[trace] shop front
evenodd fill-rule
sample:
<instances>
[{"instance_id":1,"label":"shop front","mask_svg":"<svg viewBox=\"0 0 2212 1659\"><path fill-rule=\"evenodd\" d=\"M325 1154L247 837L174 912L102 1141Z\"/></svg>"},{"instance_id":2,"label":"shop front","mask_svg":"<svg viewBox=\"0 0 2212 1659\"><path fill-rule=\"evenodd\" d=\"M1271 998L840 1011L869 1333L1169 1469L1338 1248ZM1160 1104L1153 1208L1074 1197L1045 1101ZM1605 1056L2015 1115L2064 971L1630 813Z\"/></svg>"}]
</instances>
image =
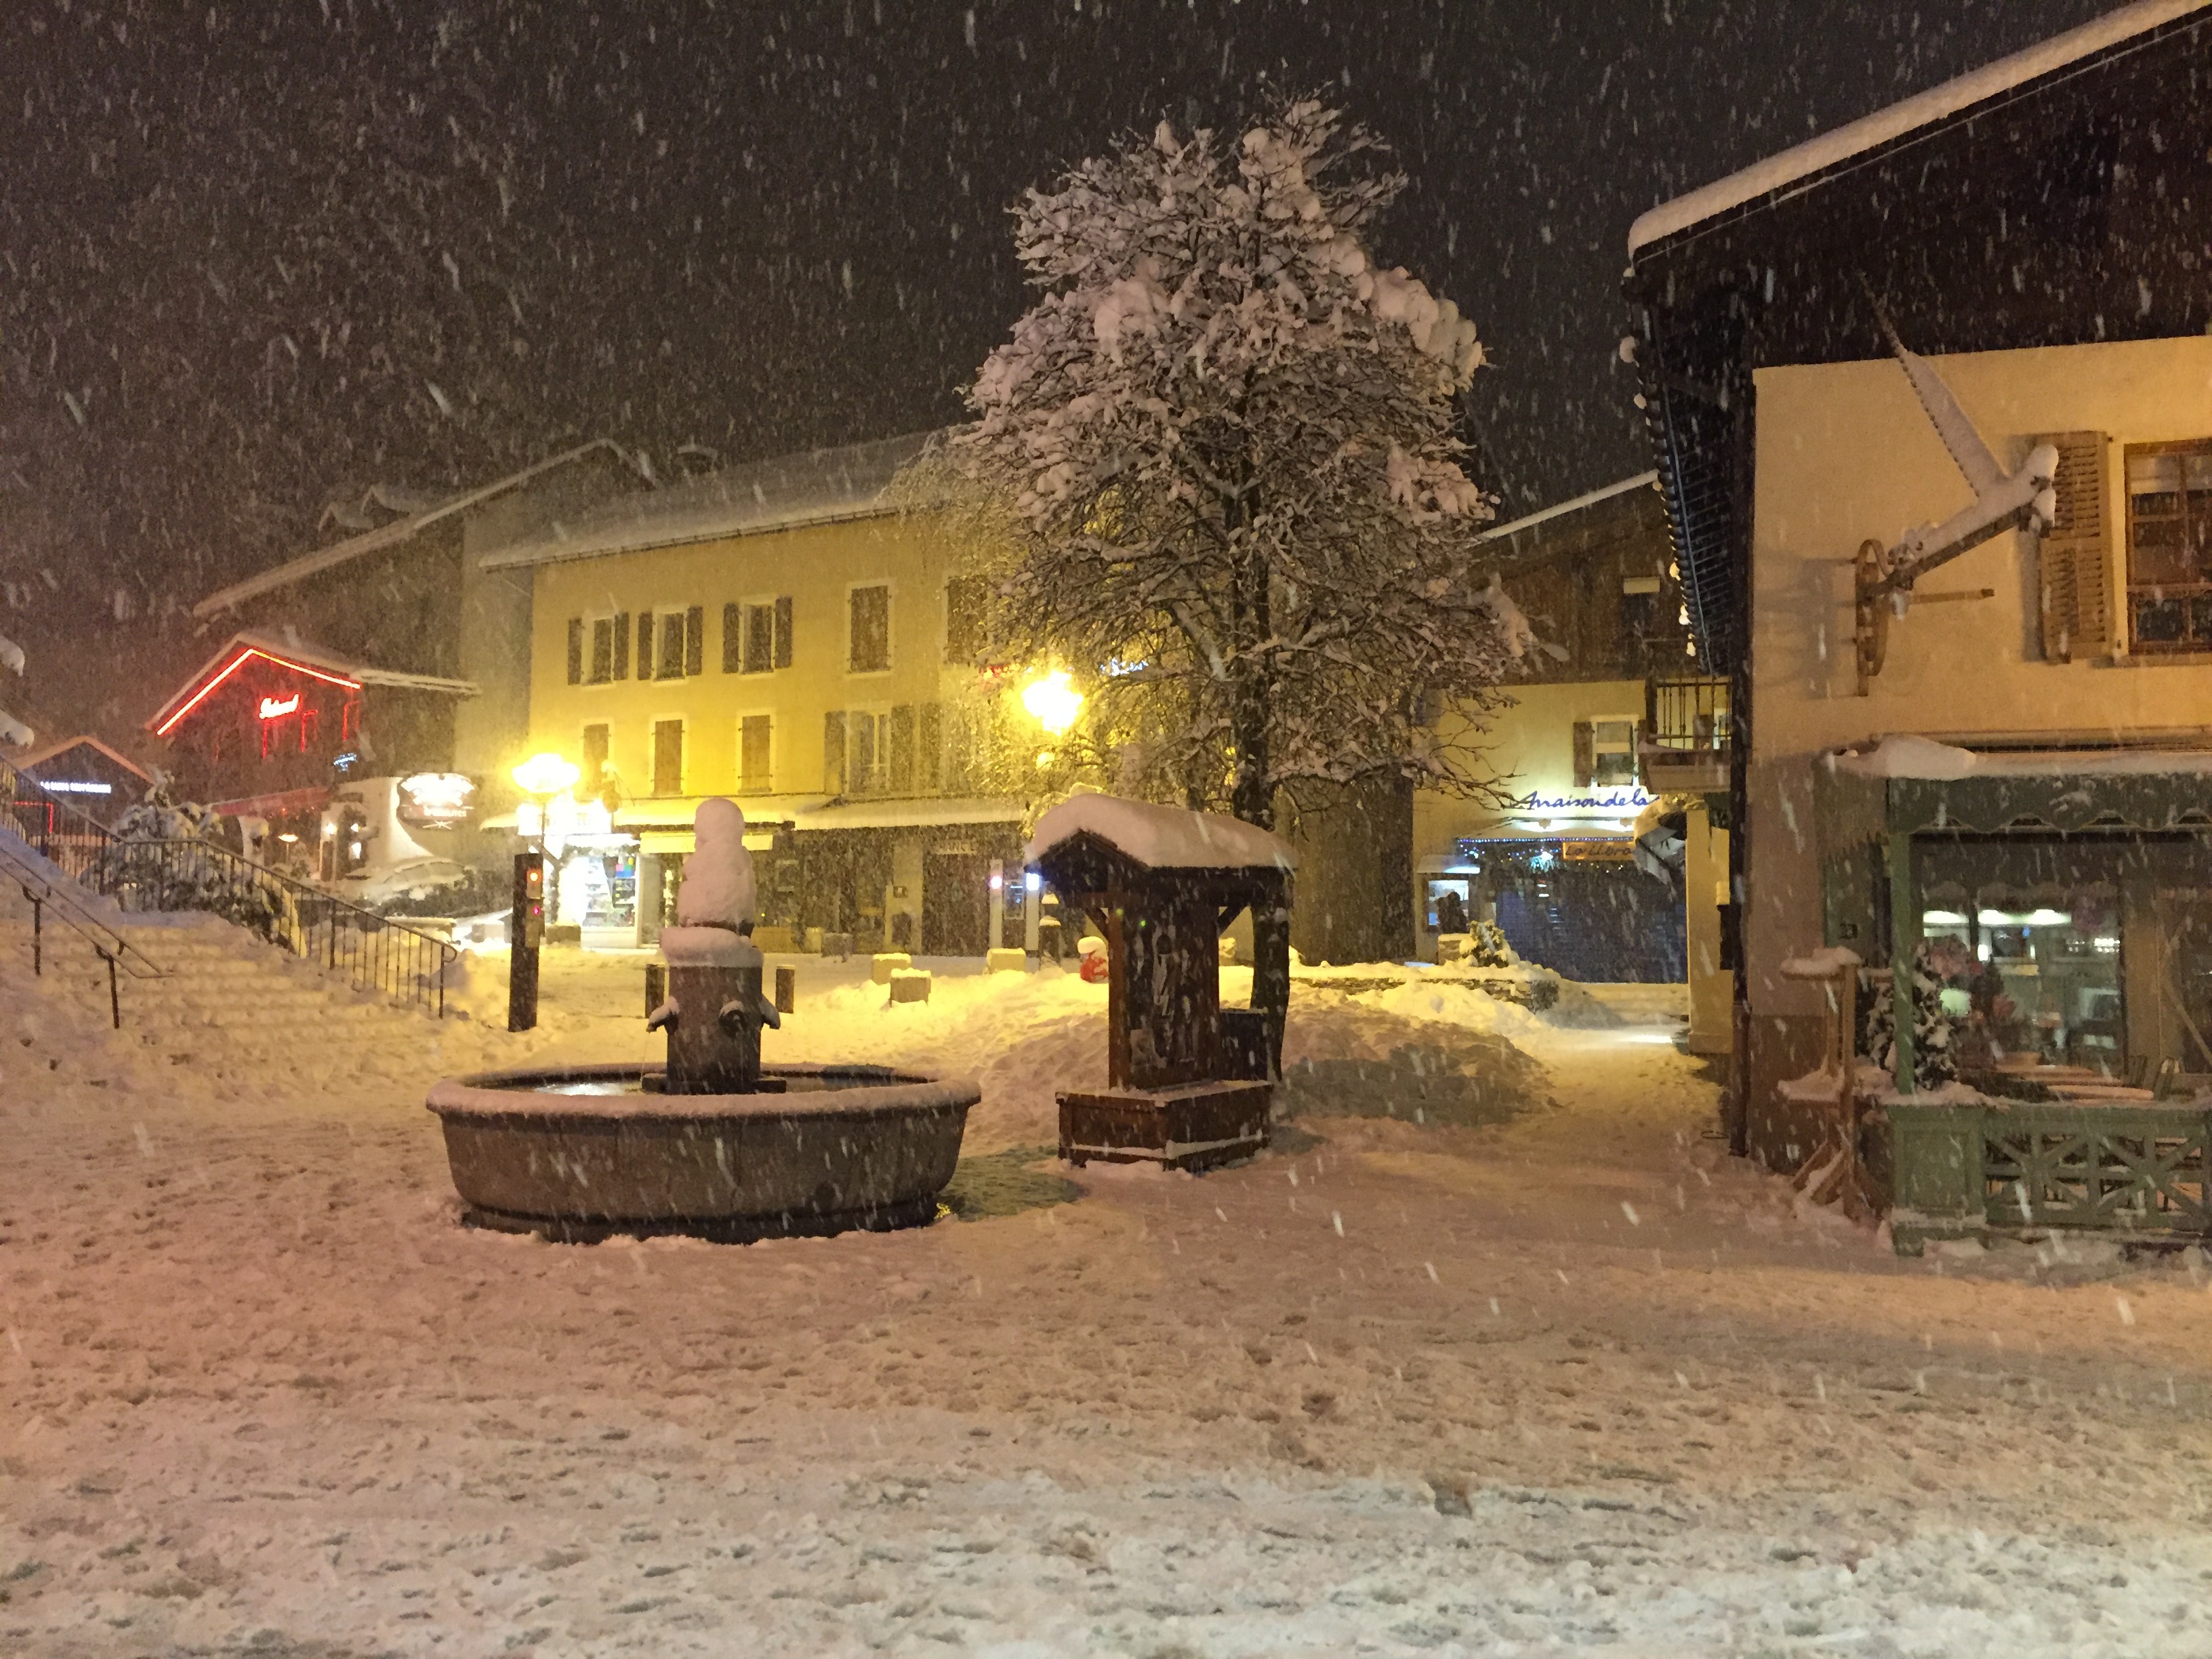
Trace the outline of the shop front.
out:
<instances>
[{"instance_id":1,"label":"shop front","mask_svg":"<svg viewBox=\"0 0 2212 1659\"><path fill-rule=\"evenodd\" d=\"M1938 990L1960 1074L1985 1081L2088 1073L2137 1090L2169 1078L2212 1079L2212 751L1969 751L1933 743L1893 740L1867 754L1843 753L1819 772L1826 939L1880 966L1913 960ZM1898 1061L1899 1077L1909 1079L1910 1039Z\"/></svg>"}]
</instances>

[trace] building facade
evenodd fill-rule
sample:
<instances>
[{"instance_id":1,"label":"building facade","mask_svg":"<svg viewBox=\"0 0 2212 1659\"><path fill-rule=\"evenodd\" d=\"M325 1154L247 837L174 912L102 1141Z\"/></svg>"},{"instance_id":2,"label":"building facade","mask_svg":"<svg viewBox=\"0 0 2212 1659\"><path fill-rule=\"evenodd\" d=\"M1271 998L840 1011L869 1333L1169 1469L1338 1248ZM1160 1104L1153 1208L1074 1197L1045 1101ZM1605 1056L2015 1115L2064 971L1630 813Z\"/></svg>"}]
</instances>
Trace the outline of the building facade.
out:
<instances>
[{"instance_id":1,"label":"building facade","mask_svg":"<svg viewBox=\"0 0 2212 1659\"><path fill-rule=\"evenodd\" d=\"M726 794L747 812L766 933L850 934L863 945L962 956L1027 934L1019 856L1024 802L979 793L974 721L996 695L977 667L979 612L954 547L929 514L901 514L885 494L897 469L921 449L920 436L777 459L613 505L485 552L483 569L529 580L533 621L527 749L560 753L583 769L584 826L562 836L561 915L597 940L649 937L667 906L700 799Z\"/></svg>"},{"instance_id":2,"label":"building facade","mask_svg":"<svg viewBox=\"0 0 2212 1659\"><path fill-rule=\"evenodd\" d=\"M1969 1065L2075 1069L2133 1088L2166 1071L2212 1076L2212 961L2197 942L2212 919L2212 319L2201 204L2212 196L2212 137L2200 94L2212 12L2198 0L2130 6L1653 210L1631 235L1638 356L1686 598L1705 660L1729 674L1734 712L1732 889L1743 920L1729 1132L1737 1148L1784 1168L1802 1158L1818 1131L1784 1081L1814 1070L1821 1039L1823 993L1784 969L1816 946L1841 946L1889 972L1886 1005L1900 1033L1915 1027L1914 980L1932 985ZM1896 1085L1917 1088L1913 1036L1895 1044Z\"/></svg>"},{"instance_id":3,"label":"building facade","mask_svg":"<svg viewBox=\"0 0 2212 1659\"><path fill-rule=\"evenodd\" d=\"M1693 1042L1710 1052L1727 1047L1726 992L1716 897L1726 868L1725 760L1729 739L1727 685L1704 672L1687 627L1662 504L1649 473L1494 529L1484 538L1484 574L1494 575L1527 616L1539 642L1509 685L1512 699L1477 737L1504 799L1498 804L1417 793L1413 809L1416 918L1426 955L1443 922L1461 916L1495 919L1520 954L1578 980L1692 981L1698 991Z\"/></svg>"}]
</instances>

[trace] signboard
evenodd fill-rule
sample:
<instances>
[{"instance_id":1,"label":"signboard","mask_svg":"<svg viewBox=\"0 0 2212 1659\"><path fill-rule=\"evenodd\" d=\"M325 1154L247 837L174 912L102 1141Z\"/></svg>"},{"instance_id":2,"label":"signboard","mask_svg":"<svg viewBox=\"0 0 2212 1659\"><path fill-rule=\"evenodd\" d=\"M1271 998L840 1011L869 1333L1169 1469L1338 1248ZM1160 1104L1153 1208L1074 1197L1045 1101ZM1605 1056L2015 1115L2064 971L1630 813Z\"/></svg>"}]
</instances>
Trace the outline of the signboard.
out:
<instances>
[{"instance_id":1,"label":"signboard","mask_svg":"<svg viewBox=\"0 0 2212 1659\"><path fill-rule=\"evenodd\" d=\"M258 716L263 721L279 719L296 712L301 705L301 694L295 692L288 697L281 699L267 696L261 696L258 705Z\"/></svg>"},{"instance_id":2,"label":"signboard","mask_svg":"<svg viewBox=\"0 0 2212 1659\"><path fill-rule=\"evenodd\" d=\"M422 773L401 780L397 812L403 824L434 828L448 827L465 822L472 810L475 785L471 778L457 773Z\"/></svg>"}]
</instances>

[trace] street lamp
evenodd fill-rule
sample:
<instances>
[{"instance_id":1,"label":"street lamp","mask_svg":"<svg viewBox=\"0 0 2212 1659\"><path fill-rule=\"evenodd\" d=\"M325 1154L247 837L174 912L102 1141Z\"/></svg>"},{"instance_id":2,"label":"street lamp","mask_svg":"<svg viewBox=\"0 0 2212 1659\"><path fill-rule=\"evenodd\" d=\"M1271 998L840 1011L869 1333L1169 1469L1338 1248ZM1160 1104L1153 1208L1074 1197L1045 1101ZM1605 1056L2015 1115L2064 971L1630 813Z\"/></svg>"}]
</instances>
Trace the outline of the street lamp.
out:
<instances>
[{"instance_id":1,"label":"street lamp","mask_svg":"<svg viewBox=\"0 0 2212 1659\"><path fill-rule=\"evenodd\" d=\"M539 753L512 769L511 775L518 787L538 803L539 851L516 854L509 937L510 947L509 1030L532 1030L537 1020L539 950L546 908L555 902L555 886L547 880L546 859L549 839L550 800L561 793L572 789L581 775L580 768L550 751Z\"/></svg>"},{"instance_id":2,"label":"street lamp","mask_svg":"<svg viewBox=\"0 0 2212 1659\"><path fill-rule=\"evenodd\" d=\"M1072 685L1069 674L1065 670L1053 670L1030 683L1021 692L1022 705L1048 733L1056 738L1065 734L1075 723L1085 699Z\"/></svg>"}]
</instances>

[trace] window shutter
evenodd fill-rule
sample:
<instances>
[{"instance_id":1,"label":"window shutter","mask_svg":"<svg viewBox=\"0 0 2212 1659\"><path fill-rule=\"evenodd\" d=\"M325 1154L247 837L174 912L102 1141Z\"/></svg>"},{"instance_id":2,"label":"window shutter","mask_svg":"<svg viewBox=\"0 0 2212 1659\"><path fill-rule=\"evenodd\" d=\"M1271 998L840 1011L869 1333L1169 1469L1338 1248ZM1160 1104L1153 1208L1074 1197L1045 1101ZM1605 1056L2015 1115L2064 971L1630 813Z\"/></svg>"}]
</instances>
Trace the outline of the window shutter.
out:
<instances>
[{"instance_id":1,"label":"window shutter","mask_svg":"<svg viewBox=\"0 0 2212 1659\"><path fill-rule=\"evenodd\" d=\"M580 684L583 678L584 648L584 621L580 617L571 617L568 623L567 644L567 681L571 685Z\"/></svg>"},{"instance_id":2,"label":"window shutter","mask_svg":"<svg viewBox=\"0 0 2212 1659\"><path fill-rule=\"evenodd\" d=\"M2045 437L2058 451L2055 522L2038 549L2043 647L2045 660L2062 663L2104 656L2110 650L2112 632L2108 595L2110 551L2107 527L2106 439L2100 432L2074 432Z\"/></svg>"},{"instance_id":3,"label":"window shutter","mask_svg":"<svg viewBox=\"0 0 2212 1659\"><path fill-rule=\"evenodd\" d=\"M1573 722L1572 732L1574 782L1577 787L1589 787L1593 781L1595 763L1594 724L1587 721Z\"/></svg>"},{"instance_id":4,"label":"window shutter","mask_svg":"<svg viewBox=\"0 0 2212 1659\"><path fill-rule=\"evenodd\" d=\"M744 644L743 609L738 603L729 602L722 606L721 672L726 674L742 672Z\"/></svg>"},{"instance_id":5,"label":"window shutter","mask_svg":"<svg viewBox=\"0 0 2212 1659\"><path fill-rule=\"evenodd\" d=\"M683 613L670 612L659 618L659 647L655 661L654 676L655 679L679 679L684 677L686 640L686 618Z\"/></svg>"},{"instance_id":6,"label":"window shutter","mask_svg":"<svg viewBox=\"0 0 2212 1659\"><path fill-rule=\"evenodd\" d=\"M941 732L943 714L939 703L930 702L918 706L915 787L920 793L937 793L942 787Z\"/></svg>"},{"instance_id":7,"label":"window shutter","mask_svg":"<svg viewBox=\"0 0 2212 1659\"><path fill-rule=\"evenodd\" d=\"M823 788L825 793L833 796L843 795L846 788L846 719L842 711L832 710L825 714L823 743Z\"/></svg>"},{"instance_id":8,"label":"window shutter","mask_svg":"<svg viewBox=\"0 0 2212 1659\"><path fill-rule=\"evenodd\" d=\"M684 672L687 676L697 676L703 672L704 653L704 610L702 606L691 606L687 611L684 622Z\"/></svg>"},{"instance_id":9,"label":"window shutter","mask_svg":"<svg viewBox=\"0 0 2212 1659\"><path fill-rule=\"evenodd\" d=\"M888 752L888 788L895 794L911 793L915 787L915 713L914 705L896 705L891 709L889 720Z\"/></svg>"},{"instance_id":10,"label":"window shutter","mask_svg":"<svg viewBox=\"0 0 2212 1659\"><path fill-rule=\"evenodd\" d=\"M615 617L612 677L616 681L625 680L629 676L630 653L629 634L631 620L629 613L620 613Z\"/></svg>"},{"instance_id":11,"label":"window shutter","mask_svg":"<svg viewBox=\"0 0 2212 1659\"><path fill-rule=\"evenodd\" d=\"M789 668L793 663L793 599L784 595L775 600L774 645L774 666L778 669Z\"/></svg>"},{"instance_id":12,"label":"window shutter","mask_svg":"<svg viewBox=\"0 0 2212 1659\"><path fill-rule=\"evenodd\" d=\"M641 680L648 680L653 678L654 653L654 615L647 611L638 613L636 635L637 678Z\"/></svg>"}]
</instances>

